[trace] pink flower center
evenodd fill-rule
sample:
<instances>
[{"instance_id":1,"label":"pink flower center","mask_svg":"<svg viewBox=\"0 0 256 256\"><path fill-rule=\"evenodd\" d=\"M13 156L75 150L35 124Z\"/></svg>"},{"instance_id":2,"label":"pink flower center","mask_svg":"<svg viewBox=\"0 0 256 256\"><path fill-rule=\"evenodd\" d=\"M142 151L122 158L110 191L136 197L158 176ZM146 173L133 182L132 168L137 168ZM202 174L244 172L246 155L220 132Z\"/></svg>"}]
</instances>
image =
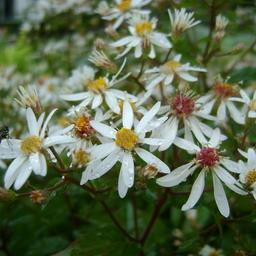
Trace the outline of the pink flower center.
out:
<instances>
[{"instance_id":1,"label":"pink flower center","mask_svg":"<svg viewBox=\"0 0 256 256\"><path fill-rule=\"evenodd\" d=\"M232 86L230 84L226 83L224 83L216 82L214 86L214 90L217 96L225 98L229 97L234 96L234 92Z\"/></svg>"},{"instance_id":2,"label":"pink flower center","mask_svg":"<svg viewBox=\"0 0 256 256\"><path fill-rule=\"evenodd\" d=\"M219 155L217 149L209 147L205 147L201 149L201 151L197 154L196 159L199 164L203 167L214 167L219 161Z\"/></svg>"},{"instance_id":3,"label":"pink flower center","mask_svg":"<svg viewBox=\"0 0 256 256\"><path fill-rule=\"evenodd\" d=\"M174 97L171 103L171 107L174 112L176 116L181 117L185 117L189 116L193 112L195 108L195 104L194 100L190 98L183 95L178 95Z\"/></svg>"}]
</instances>

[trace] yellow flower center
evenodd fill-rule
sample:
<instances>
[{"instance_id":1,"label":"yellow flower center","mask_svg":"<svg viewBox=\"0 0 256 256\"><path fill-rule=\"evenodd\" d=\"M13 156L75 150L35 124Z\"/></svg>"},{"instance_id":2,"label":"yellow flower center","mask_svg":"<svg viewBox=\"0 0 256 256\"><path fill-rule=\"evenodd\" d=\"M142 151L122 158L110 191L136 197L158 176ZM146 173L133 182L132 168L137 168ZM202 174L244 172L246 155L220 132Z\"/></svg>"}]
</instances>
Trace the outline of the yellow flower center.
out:
<instances>
[{"instance_id":1,"label":"yellow flower center","mask_svg":"<svg viewBox=\"0 0 256 256\"><path fill-rule=\"evenodd\" d=\"M40 151L42 147L42 141L39 137L34 135L30 135L21 142L21 144L20 148L23 154L27 155L31 155L29 154L40 152Z\"/></svg>"},{"instance_id":2,"label":"yellow flower center","mask_svg":"<svg viewBox=\"0 0 256 256\"><path fill-rule=\"evenodd\" d=\"M254 170L250 170L247 175L246 178L246 186L249 187L255 183L256 181L256 169L252 169Z\"/></svg>"},{"instance_id":3,"label":"yellow flower center","mask_svg":"<svg viewBox=\"0 0 256 256\"><path fill-rule=\"evenodd\" d=\"M49 84L47 88L48 91L50 92L54 92L55 88L56 87L52 84Z\"/></svg>"},{"instance_id":4,"label":"yellow flower center","mask_svg":"<svg viewBox=\"0 0 256 256\"><path fill-rule=\"evenodd\" d=\"M87 88L92 91L99 92L104 91L106 89L107 85L105 79L102 77L99 78L94 80L89 81L88 85L87 83Z\"/></svg>"},{"instance_id":5,"label":"yellow flower center","mask_svg":"<svg viewBox=\"0 0 256 256\"><path fill-rule=\"evenodd\" d=\"M252 100L249 105L250 109L255 111L256 109L256 100Z\"/></svg>"},{"instance_id":6,"label":"yellow flower center","mask_svg":"<svg viewBox=\"0 0 256 256\"><path fill-rule=\"evenodd\" d=\"M90 123L90 119L86 116L82 115L83 116L79 116L75 121L74 126L75 135L80 138L87 138L94 134L94 130L91 126Z\"/></svg>"},{"instance_id":7,"label":"yellow flower center","mask_svg":"<svg viewBox=\"0 0 256 256\"><path fill-rule=\"evenodd\" d=\"M131 4L131 0L123 0L118 4L117 8L122 12L124 12L128 10L129 8L130 10Z\"/></svg>"},{"instance_id":8,"label":"yellow flower center","mask_svg":"<svg viewBox=\"0 0 256 256\"><path fill-rule=\"evenodd\" d=\"M165 64L161 66L161 71L165 73L174 73L178 70L176 69L181 66L180 62L173 60L171 60L165 63Z\"/></svg>"},{"instance_id":9,"label":"yellow flower center","mask_svg":"<svg viewBox=\"0 0 256 256\"><path fill-rule=\"evenodd\" d=\"M143 21L145 22L138 23L135 28L137 35L142 36L144 36L149 33L153 31L153 27L151 23L147 21Z\"/></svg>"},{"instance_id":10,"label":"yellow flower center","mask_svg":"<svg viewBox=\"0 0 256 256\"><path fill-rule=\"evenodd\" d=\"M132 150L134 148L138 141L138 136L131 130L127 128L123 128L116 132L116 138L115 143L119 146L127 150Z\"/></svg>"},{"instance_id":11,"label":"yellow flower center","mask_svg":"<svg viewBox=\"0 0 256 256\"><path fill-rule=\"evenodd\" d=\"M76 165L77 163L77 165L82 167L86 165L90 160L90 154L85 151L81 149L80 149L76 151L75 152L73 155L73 160Z\"/></svg>"}]
</instances>

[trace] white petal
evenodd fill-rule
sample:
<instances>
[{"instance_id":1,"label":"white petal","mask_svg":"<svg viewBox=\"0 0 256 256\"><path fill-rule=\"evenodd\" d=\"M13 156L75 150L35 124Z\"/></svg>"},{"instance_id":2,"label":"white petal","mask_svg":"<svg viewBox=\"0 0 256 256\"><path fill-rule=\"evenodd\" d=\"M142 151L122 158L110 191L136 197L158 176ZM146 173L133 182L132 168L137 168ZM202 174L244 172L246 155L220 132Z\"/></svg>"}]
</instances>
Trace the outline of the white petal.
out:
<instances>
[{"instance_id":1,"label":"white petal","mask_svg":"<svg viewBox=\"0 0 256 256\"><path fill-rule=\"evenodd\" d=\"M215 168L214 169L214 170L219 179L226 184L236 184L237 182L238 181L223 168L219 166Z\"/></svg>"},{"instance_id":2,"label":"white petal","mask_svg":"<svg viewBox=\"0 0 256 256\"><path fill-rule=\"evenodd\" d=\"M43 138L45 137L45 132L48 124L50 120L54 114L57 110L58 109L53 109L55 110L52 110L46 119L44 123L40 133L40 137Z\"/></svg>"},{"instance_id":3,"label":"white petal","mask_svg":"<svg viewBox=\"0 0 256 256\"><path fill-rule=\"evenodd\" d=\"M227 118L226 108L226 104L222 101L217 111L217 118L221 121L226 120Z\"/></svg>"},{"instance_id":4,"label":"white petal","mask_svg":"<svg viewBox=\"0 0 256 256\"><path fill-rule=\"evenodd\" d=\"M105 100L110 109L115 113L118 114L120 113L120 108L117 100L115 96L110 92L106 92L105 95Z\"/></svg>"},{"instance_id":5,"label":"white petal","mask_svg":"<svg viewBox=\"0 0 256 256\"><path fill-rule=\"evenodd\" d=\"M122 174L124 184L129 188L133 186L134 180L134 163L133 158L130 152L126 152L123 154L121 170L120 171Z\"/></svg>"},{"instance_id":6,"label":"white petal","mask_svg":"<svg viewBox=\"0 0 256 256\"><path fill-rule=\"evenodd\" d=\"M95 177L100 177L110 170L116 164L120 157L120 152L119 150L115 150L110 154L96 167L94 171L95 171Z\"/></svg>"},{"instance_id":7,"label":"white petal","mask_svg":"<svg viewBox=\"0 0 256 256\"><path fill-rule=\"evenodd\" d=\"M164 76L162 75L158 76L157 76L153 79L151 81L147 86L146 84L147 90L151 90L152 89L160 83L164 78Z\"/></svg>"},{"instance_id":8,"label":"white petal","mask_svg":"<svg viewBox=\"0 0 256 256\"><path fill-rule=\"evenodd\" d=\"M176 118L174 118L170 121L172 122L167 122L167 123L164 130L162 131L164 132L163 136L164 138L167 142L160 146L159 151L163 151L167 149L171 146L175 139L177 135L178 130L178 126L179 122Z\"/></svg>"},{"instance_id":9,"label":"white petal","mask_svg":"<svg viewBox=\"0 0 256 256\"><path fill-rule=\"evenodd\" d=\"M101 104L103 100L102 96L99 94L95 96L92 103L92 109L94 109L101 105Z\"/></svg>"},{"instance_id":10,"label":"white petal","mask_svg":"<svg viewBox=\"0 0 256 256\"><path fill-rule=\"evenodd\" d=\"M31 164L33 170L36 175L40 175L41 171L41 163L39 153L33 153L35 154L31 154L29 157L29 158L30 166Z\"/></svg>"},{"instance_id":11,"label":"white petal","mask_svg":"<svg viewBox=\"0 0 256 256\"><path fill-rule=\"evenodd\" d=\"M123 198L126 196L128 190L128 186L126 186L124 182L122 173L120 171L119 175L118 184L118 192L120 197Z\"/></svg>"},{"instance_id":12,"label":"white petal","mask_svg":"<svg viewBox=\"0 0 256 256\"><path fill-rule=\"evenodd\" d=\"M118 47L126 45L132 41L133 41L133 36L127 36L129 37L125 37L115 42L110 44L110 46L114 47Z\"/></svg>"},{"instance_id":13,"label":"white petal","mask_svg":"<svg viewBox=\"0 0 256 256\"><path fill-rule=\"evenodd\" d=\"M123 127L130 129L132 128L134 119L134 115L133 110L130 103L126 100L124 102L123 108L122 119Z\"/></svg>"},{"instance_id":14,"label":"white petal","mask_svg":"<svg viewBox=\"0 0 256 256\"><path fill-rule=\"evenodd\" d=\"M160 146L166 142L166 141L165 139L151 138L144 138L140 140L140 143L143 143L149 145L156 146Z\"/></svg>"},{"instance_id":15,"label":"white petal","mask_svg":"<svg viewBox=\"0 0 256 256\"><path fill-rule=\"evenodd\" d=\"M37 121L34 113L32 109L30 108L29 107L26 111L26 115L27 123L29 129L29 133L32 135L34 135L38 136L39 134L39 129Z\"/></svg>"},{"instance_id":16,"label":"white petal","mask_svg":"<svg viewBox=\"0 0 256 256\"><path fill-rule=\"evenodd\" d=\"M150 37L152 43L162 48L168 49L172 47L172 45L167 38L163 33L155 32L154 31L151 35L151 39Z\"/></svg>"},{"instance_id":17,"label":"white petal","mask_svg":"<svg viewBox=\"0 0 256 256\"><path fill-rule=\"evenodd\" d=\"M190 141L180 138L176 137L174 141L174 144L178 147L187 151L192 152L190 153L194 152L193 153L200 151L200 148L196 145Z\"/></svg>"},{"instance_id":18,"label":"white petal","mask_svg":"<svg viewBox=\"0 0 256 256\"><path fill-rule=\"evenodd\" d=\"M45 148L50 147L56 145L62 144L66 144L75 142L75 139L67 135L55 135L45 138L43 144Z\"/></svg>"},{"instance_id":19,"label":"white petal","mask_svg":"<svg viewBox=\"0 0 256 256\"><path fill-rule=\"evenodd\" d=\"M200 198L204 190L205 182L205 172L206 171L202 170L195 181L192 187L192 189L189 197L186 203L182 206L182 210L185 211L190 209L193 208Z\"/></svg>"},{"instance_id":20,"label":"white petal","mask_svg":"<svg viewBox=\"0 0 256 256\"><path fill-rule=\"evenodd\" d=\"M248 168L253 169L255 168L256 164L256 152L251 148L249 148L248 151L248 161L247 165L248 163Z\"/></svg>"},{"instance_id":21,"label":"white petal","mask_svg":"<svg viewBox=\"0 0 256 256\"><path fill-rule=\"evenodd\" d=\"M222 161L221 159L221 164L227 169L232 172L236 173L240 173L240 169L238 163L235 162L231 160L227 159L223 159Z\"/></svg>"},{"instance_id":22,"label":"white petal","mask_svg":"<svg viewBox=\"0 0 256 256\"><path fill-rule=\"evenodd\" d=\"M92 147L90 152L93 158L98 159L102 159L109 155L110 154L115 150L117 149L116 143L114 142L109 142L111 143L100 144L102 145L97 145Z\"/></svg>"},{"instance_id":23,"label":"white petal","mask_svg":"<svg viewBox=\"0 0 256 256\"><path fill-rule=\"evenodd\" d=\"M43 154L40 154L40 159L41 171L40 175L42 176L46 176L47 172L47 165L45 157Z\"/></svg>"},{"instance_id":24,"label":"white petal","mask_svg":"<svg viewBox=\"0 0 256 256\"><path fill-rule=\"evenodd\" d=\"M183 79L189 82L194 82L198 80L197 78L191 75L186 72L178 72L178 75Z\"/></svg>"},{"instance_id":25,"label":"white petal","mask_svg":"<svg viewBox=\"0 0 256 256\"><path fill-rule=\"evenodd\" d=\"M89 96L90 96L90 93L88 92L81 92L83 93L78 93L65 95L61 95L60 97L65 100L68 101L78 101L83 100Z\"/></svg>"},{"instance_id":26,"label":"white petal","mask_svg":"<svg viewBox=\"0 0 256 256\"><path fill-rule=\"evenodd\" d=\"M144 132L143 131L143 130L154 117L156 115L160 108L161 104L160 102L157 102L143 117L139 122L136 128L135 129L136 133Z\"/></svg>"},{"instance_id":27,"label":"white petal","mask_svg":"<svg viewBox=\"0 0 256 256\"><path fill-rule=\"evenodd\" d=\"M220 134L221 136L220 131L220 129L216 128L213 132L209 142L209 146L214 147L214 148L218 146L220 143Z\"/></svg>"},{"instance_id":28,"label":"white petal","mask_svg":"<svg viewBox=\"0 0 256 256\"><path fill-rule=\"evenodd\" d=\"M204 144L208 143L207 142L204 135L203 134L201 130L199 125L198 124L199 121L195 118L191 118L193 117L189 118L189 123L192 131L195 136L200 143Z\"/></svg>"},{"instance_id":29,"label":"white petal","mask_svg":"<svg viewBox=\"0 0 256 256\"><path fill-rule=\"evenodd\" d=\"M16 179L14 184L14 188L17 190L21 188L27 180L29 177L32 171L31 165L30 167L28 163L29 162L25 162L21 167L18 175Z\"/></svg>"},{"instance_id":30,"label":"white petal","mask_svg":"<svg viewBox=\"0 0 256 256\"><path fill-rule=\"evenodd\" d=\"M187 177L192 174L197 167L197 166L190 167L195 163L192 162L187 164L186 164L177 168L174 170L169 174L157 179L157 183L162 186L165 187L172 187L177 185L181 183L182 182L186 181Z\"/></svg>"},{"instance_id":31,"label":"white petal","mask_svg":"<svg viewBox=\"0 0 256 256\"><path fill-rule=\"evenodd\" d=\"M109 126L99 122L95 121L91 121L90 124L95 130L104 136L108 138L115 138L116 130L113 128Z\"/></svg>"},{"instance_id":32,"label":"white petal","mask_svg":"<svg viewBox=\"0 0 256 256\"><path fill-rule=\"evenodd\" d=\"M135 150L139 157L143 160L150 165L152 165L156 166L159 171L160 172L165 173L169 173L170 171L169 167L162 161L151 153L141 148L135 148Z\"/></svg>"},{"instance_id":33,"label":"white petal","mask_svg":"<svg viewBox=\"0 0 256 256\"><path fill-rule=\"evenodd\" d=\"M226 184L227 187L236 193L242 195L247 195L248 193L236 186L237 185L231 184Z\"/></svg>"},{"instance_id":34,"label":"white petal","mask_svg":"<svg viewBox=\"0 0 256 256\"><path fill-rule=\"evenodd\" d=\"M142 53L142 46L143 45L139 44L135 47L135 55L134 53L135 58L137 58L141 57Z\"/></svg>"},{"instance_id":35,"label":"white petal","mask_svg":"<svg viewBox=\"0 0 256 256\"><path fill-rule=\"evenodd\" d=\"M230 115L233 120L239 124L245 124L245 112L244 114L241 110L240 112L233 103L234 102L227 102L227 107L229 111Z\"/></svg>"},{"instance_id":36,"label":"white petal","mask_svg":"<svg viewBox=\"0 0 256 256\"><path fill-rule=\"evenodd\" d=\"M9 189L11 187L15 180L18 174L19 174L20 168L26 160L27 158L23 156L21 156L12 161L12 162L9 166L6 172L4 179L5 188Z\"/></svg>"},{"instance_id":37,"label":"white petal","mask_svg":"<svg viewBox=\"0 0 256 256\"><path fill-rule=\"evenodd\" d=\"M220 212L224 217L228 217L230 213L229 205L227 199L223 186L217 176L212 172L213 179L214 195L215 200L218 208Z\"/></svg>"}]
</instances>

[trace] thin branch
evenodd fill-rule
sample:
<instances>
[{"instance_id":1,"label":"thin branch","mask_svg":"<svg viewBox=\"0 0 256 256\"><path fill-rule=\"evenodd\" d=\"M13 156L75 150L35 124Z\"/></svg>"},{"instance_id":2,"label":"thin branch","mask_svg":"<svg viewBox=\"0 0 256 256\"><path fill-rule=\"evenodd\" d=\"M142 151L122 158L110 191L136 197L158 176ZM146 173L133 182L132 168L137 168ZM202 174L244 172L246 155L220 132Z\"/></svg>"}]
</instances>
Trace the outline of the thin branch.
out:
<instances>
[{"instance_id":1,"label":"thin branch","mask_svg":"<svg viewBox=\"0 0 256 256\"><path fill-rule=\"evenodd\" d=\"M164 193L163 194L157 201L151 217L149 222L140 240L141 245L143 245L146 241L158 217L162 207L166 201L168 197L168 189L165 189Z\"/></svg>"}]
</instances>

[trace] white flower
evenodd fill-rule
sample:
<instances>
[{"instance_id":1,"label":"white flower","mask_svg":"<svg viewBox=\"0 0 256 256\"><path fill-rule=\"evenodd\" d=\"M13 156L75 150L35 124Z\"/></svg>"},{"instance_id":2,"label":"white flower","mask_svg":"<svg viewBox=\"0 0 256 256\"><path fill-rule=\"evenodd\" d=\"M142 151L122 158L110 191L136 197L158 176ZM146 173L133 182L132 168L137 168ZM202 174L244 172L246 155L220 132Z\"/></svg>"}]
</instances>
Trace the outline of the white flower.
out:
<instances>
[{"instance_id":1,"label":"white flower","mask_svg":"<svg viewBox=\"0 0 256 256\"><path fill-rule=\"evenodd\" d=\"M225 121L224 122L228 120L228 113L226 112L229 112L230 116L233 120L239 124L244 124L245 122L245 115L244 111L238 109L235 105L230 99L232 99L231 97L235 95L235 92L234 87L226 82L222 82L218 81L214 84L212 91L198 99L198 103L202 104L201 111L206 114L210 114L216 105L217 107L217 119L221 122Z\"/></svg>"},{"instance_id":2,"label":"white flower","mask_svg":"<svg viewBox=\"0 0 256 256\"><path fill-rule=\"evenodd\" d=\"M14 188L17 190L21 188L27 180L32 172L32 171L37 175L45 176L47 171L47 165L45 155L42 153L50 147L58 144L62 144L69 143L73 142L73 138L67 135L56 135L46 136L47 126L51 118L56 110L53 110L49 115L44 122L45 113L41 114L38 120L36 118L34 113L30 107L26 111L26 117L29 130L29 135L25 138L21 140L15 139L3 140L0 146L0 159L13 159L15 158L8 168L5 175L4 180L5 187L9 189L14 183Z\"/></svg>"},{"instance_id":3,"label":"white flower","mask_svg":"<svg viewBox=\"0 0 256 256\"><path fill-rule=\"evenodd\" d=\"M163 107L163 111L167 110L166 111L169 118L164 124L153 132L154 136L162 138L166 140L166 143L163 143L159 148L160 151L166 150L168 148L174 143L178 133L179 126L182 124L182 128L184 128L184 135L185 139L192 142L194 141L193 136L201 143L207 143L205 136L210 138L212 136L213 130L210 126L200 121L201 118L208 120L216 121L216 117L203 113L200 109L200 104L195 100L193 96L183 93L177 93L171 100L169 106Z\"/></svg>"},{"instance_id":4,"label":"white flower","mask_svg":"<svg viewBox=\"0 0 256 256\"><path fill-rule=\"evenodd\" d=\"M194 159L190 162L177 168L167 175L157 179L157 183L162 186L167 187L175 186L186 180L188 176L192 175L197 169L201 169L199 174L194 183L189 197L186 203L182 206L182 210L185 211L193 208L200 198L204 191L206 175L211 172L213 180L214 197L218 208L221 214L226 217L229 215L230 211L229 206L223 186L222 182L228 187L235 192L242 195L247 194L241 188L240 184L229 172L239 173L239 168L238 164L220 155L219 148L221 135L219 129L215 129L213 134L210 140L201 147L201 148L190 142L180 139L180 146L196 155Z\"/></svg>"},{"instance_id":5,"label":"white flower","mask_svg":"<svg viewBox=\"0 0 256 256\"><path fill-rule=\"evenodd\" d=\"M147 78L148 82L147 86L147 90L151 90L155 87L160 83L161 83L162 81L165 86L171 84L173 81L175 76L177 76L181 79L190 82L194 82L198 80L197 77L195 77L189 74L189 71L204 72L208 71L205 68L193 67L188 63L184 64L180 64L181 56L180 54L175 56L173 60L170 60L158 67L155 67L146 71L145 74L150 74L149 78Z\"/></svg>"},{"instance_id":6,"label":"white flower","mask_svg":"<svg viewBox=\"0 0 256 256\"><path fill-rule=\"evenodd\" d=\"M170 171L169 167L163 162L151 153L141 147L141 145L160 145L164 140L151 138L146 138L146 132L149 124L159 110L160 106L159 102L154 105L142 118L139 122L134 122L134 114L131 106L129 102L125 101L123 106L122 123L122 128L118 130L99 122L91 121L92 127L108 140L104 143L93 148L92 147L91 153L98 159L102 160L101 164L97 165L93 170L90 179L94 179L103 175L107 172L119 161L121 162L121 168L118 183L118 191L121 198L124 198L129 188L133 186L134 182L134 160L133 151L144 161L148 164L155 166L159 172L165 173L169 173ZM81 179L81 184L83 184L85 180Z\"/></svg>"},{"instance_id":7,"label":"white flower","mask_svg":"<svg viewBox=\"0 0 256 256\"><path fill-rule=\"evenodd\" d=\"M104 99L109 108L115 113L120 114L120 108L118 103L118 99L123 99L127 96L132 98L136 98L135 97L123 91L115 89L112 89L113 86L127 78L130 75L128 74L119 79L117 79L124 67L126 60L125 60L122 65L119 71L110 79L106 76L95 79L86 80L86 85L87 91L79 93L63 95L62 94L61 98L68 101L83 101L75 108L78 112L81 107L85 107L91 104L91 109L95 109L102 104Z\"/></svg>"},{"instance_id":8,"label":"white flower","mask_svg":"<svg viewBox=\"0 0 256 256\"><path fill-rule=\"evenodd\" d=\"M131 17L133 12L144 14L149 13L149 11L145 10L140 10L140 8L146 5L152 1L150 0L115 0L116 6L113 7L108 10L105 5L102 4L100 9L104 10L105 8L105 12L107 12L102 18L106 20L115 20L115 21L112 28L117 29L123 22Z\"/></svg>"},{"instance_id":9,"label":"white flower","mask_svg":"<svg viewBox=\"0 0 256 256\"><path fill-rule=\"evenodd\" d=\"M200 23L200 21L195 21L195 19L193 17L194 13L192 12L187 12L186 9L182 8L179 10L175 9L173 15L169 9L168 12L170 18L172 31L172 35L174 35L175 36L180 34L186 30Z\"/></svg>"},{"instance_id":10,"label":"white flower","mask_svg":"<svg viewBox=\"0 0 256 256\"><path fill-rule=\"evenodd\" d=\"M172 45L167 38L165 34L155 31L156 27L157 19L149 19L149 15L142 15L134 14L130 22L130 26L128 28L132 36L127 36L111 44L112 47L120 47L125 46L125 50L116 57L120 58L125 55L133 48L135 48L135 55L134 53L135 58L142 57L143 51L147 50L149 51L148 56L153 59L156 55L154 45L155 45L164 49L171 49Z\"/></svg>"},{"instance_id":11,"label":"white flower","mask_svg":"<svg viewBox=\"0 0 256 256\"><path fill-rule=\"evenodd\" d=\"M72 71L72 75L67 81L67 86L73 89L84 89L85 86L91 81L95 78L96 70L90 67L90 66L85 65L83 66L78 68Z\"/></svg>"},{"instance_id":12,"label":"white flower","mask_svg":"<svg viewBox=\"0 0 256 256\"><path fill-rule=\"evenodd\" d=\"M241 174L240 174L239 178L242 183L244 184L246 189L248 189L255 199L256 199L256 153L254 149L250 148L249 148L247 152L242 152L240 149L239 151L247 160L247 162L246 163L241 161L239 161L240 169Z\"/></svg>"},{"instance_id":13,"label":"white flower","mask_svg":"<svg viewBox=\"0 0 256 256\"><path fill-rule=\"evenodd\" d=\"M242 114L249 117L247 118L256 118L256 93L255 91L251 100L247 93L243 90L240 90L240 92L241 98L235 97L231 97L230 99L231 101L240 102L244 104L242 112L244 113Z\"/></svg>"},{"instance_id":14,"label":"white flower","mask_svg":"<svg viewBox=\"0 0 256 256\"><path fill-rule=\"evenodd\" d=\"M200 250L199 255L202 256L223 256L222 250L218 250L208 245L206 245Z\"/></svg>"}]
</instances>

